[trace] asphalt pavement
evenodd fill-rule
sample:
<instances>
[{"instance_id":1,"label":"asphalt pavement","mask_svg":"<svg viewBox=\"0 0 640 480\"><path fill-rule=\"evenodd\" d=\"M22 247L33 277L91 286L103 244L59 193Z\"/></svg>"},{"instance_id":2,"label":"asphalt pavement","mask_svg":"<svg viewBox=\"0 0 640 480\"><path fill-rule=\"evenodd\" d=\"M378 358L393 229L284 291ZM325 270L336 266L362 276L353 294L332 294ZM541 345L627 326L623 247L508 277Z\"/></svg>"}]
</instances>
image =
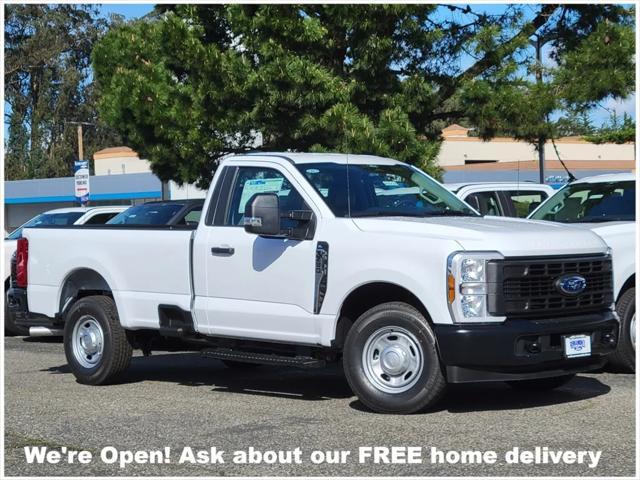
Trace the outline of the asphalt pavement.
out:
<instances>
[{"instance_id":1,"label":"asphalt pavement","mask_svg":"<svg viewBox=\"0 0 640 480\"><path fill-rule=\"evenodd\" d=\"M155 354L148 358L136 356L120 384L92 388L77 383L67 367L61 343L54 339L5 338L5 476L153 475L158 476L324 476L437 476L635 476L635 375L605 373L583 374L558 390L545 393L525 393L512 390L504 384L482 384L453 386L440 404L428 413L406 416L374 414L366 409L353 395L338 367L307 371L267 366L243 371L225 368L220 362L193 354ZM545 447L554 452L570 450L601 451L597 467L591 468L585 463L534 464L506 463L504 455L515 447L527 451ZM377 464L357 461L360 447L420 447L422 463ZM91 462L26 463L25 447L91 451ZM251 447L260 452L300 450L301 463L270 464L232 463L232 451L246 451ZM441 451L496 451L496 463L430 463L432 446ZM195 451L224 451L225 464L200 463L178 462L186 446ZM156 450L163 452L170 463L128 463L129 452ZM312 451L351 451L343 463L312 463ZM100 456L109 445L118 450L125 466L103 462Z\"/></svg>"}]
</instances>

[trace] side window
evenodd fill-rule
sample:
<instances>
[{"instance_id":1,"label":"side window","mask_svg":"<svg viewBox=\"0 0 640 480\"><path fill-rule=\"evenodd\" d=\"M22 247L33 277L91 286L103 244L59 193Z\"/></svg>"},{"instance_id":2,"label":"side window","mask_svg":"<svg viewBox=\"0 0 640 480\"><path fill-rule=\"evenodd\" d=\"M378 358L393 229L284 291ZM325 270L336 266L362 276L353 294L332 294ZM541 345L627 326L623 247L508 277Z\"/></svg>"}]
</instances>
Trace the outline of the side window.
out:
<instances>
[{"instance_id":1,"label":"side window","mask_svg":"<svg viewBox=\"0 0 640 480\"><path fill-rule=\"evenodd\" d=\"M504 215L498 198L496 192L476 192L478 193L473 193L465 197L465 201L471 205L483 215L502 216Z\"/></svg>"},{"instance_id":2,"label":"side window","mask_svg":"<svg viewBox=\"0 0 640 480\"><path fill-rule=\"evenodd\" d=\"M283 175L275 169L259 167L239 167L234 184L231 190L231 200L226 214L224 226L243 226L245 206L250 199L257 193L276 193L279 198L281 216L293 210L310 210L300 195ZM287 219L283 219L283 227L287 227Z\"/></svg>"},{"instance_id":3,"label":"side window","mask_svg":"<svg viewBox=\"0 0 640 480\"><path fill-rule=\"evenodd\" d=\"M84 224L87 225L105 224L105 223L118 214L118 212L112 212L108 213L105 213L97 214L88 219Z\"/></svg>"},{"instance_id":4,"label":"side window","mask_svg":"<svg viewBox=\"0 0 640 480\"><path fill-rule=\"evenodd\" d=\"M549 196L546 192L538 191L526 191L520 190L518 191L510 191L506 192L512 201L517 217L525 218Z\"/></svg>"},{"instance_id":5,"label":"side window","mask_svg":"<svg viewBox=\"0 0 640 480\"><path fill-rule=\"evenodd\" d=\"M192 226L197 226L199 222L201 216L202 210L202 206L197 206L199 207L195 207L186 214L184 218L184 224Z\"/></svg>"},{"instance_id":6,"label":"side window","mask_svg":"<svg viewBox=\"0 0 640 480\"><path fill-rule=\"evenodd\" d=\"M202 210L202 206L200 204L199 206L193 207L185 213L181 215L175 223L176 225L187 226L197 226L201 215Z\"/></svg>"}]
</instances>

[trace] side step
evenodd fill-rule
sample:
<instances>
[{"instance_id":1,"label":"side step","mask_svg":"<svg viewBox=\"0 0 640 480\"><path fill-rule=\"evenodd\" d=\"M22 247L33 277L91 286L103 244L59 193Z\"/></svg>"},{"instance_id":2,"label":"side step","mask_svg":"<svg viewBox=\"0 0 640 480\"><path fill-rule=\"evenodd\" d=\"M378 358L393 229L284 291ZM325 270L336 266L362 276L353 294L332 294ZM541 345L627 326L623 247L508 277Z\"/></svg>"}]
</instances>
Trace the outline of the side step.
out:
<instances>
[{"instance_id":1,"label":"side step","mask_svg":"<svg viewBox=\"0 0 640 480\"><path fill-rule=\"evenodd\" d=\"M213 359L269 365L291 366L301 368L321 368L325 366L326 361L307 356L287 356L283 355L259 353L236 350L225 348L211 348L202 351L202 355Z\"/></svg>"}]
</instances>

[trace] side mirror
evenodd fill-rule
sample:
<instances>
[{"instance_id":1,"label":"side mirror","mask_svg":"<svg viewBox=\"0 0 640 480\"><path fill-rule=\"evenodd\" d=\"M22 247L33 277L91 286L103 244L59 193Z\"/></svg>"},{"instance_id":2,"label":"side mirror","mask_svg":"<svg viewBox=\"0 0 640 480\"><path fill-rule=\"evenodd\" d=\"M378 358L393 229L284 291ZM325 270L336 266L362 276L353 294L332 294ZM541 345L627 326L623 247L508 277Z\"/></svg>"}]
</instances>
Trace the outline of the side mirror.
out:
<instances>
[{"instance_id":1,"label":"side mirror","mask_svg":"<svg viewBox=\"0 0 640 480\"><path fill-rule=\"evenodd\" d=\"M246 232L263 236L277 236L281 234L280 216L279 207L279 199L276 193L257 193L247 203L245 207L244 218L244 228Z\"/></svg>"}]
</instances>

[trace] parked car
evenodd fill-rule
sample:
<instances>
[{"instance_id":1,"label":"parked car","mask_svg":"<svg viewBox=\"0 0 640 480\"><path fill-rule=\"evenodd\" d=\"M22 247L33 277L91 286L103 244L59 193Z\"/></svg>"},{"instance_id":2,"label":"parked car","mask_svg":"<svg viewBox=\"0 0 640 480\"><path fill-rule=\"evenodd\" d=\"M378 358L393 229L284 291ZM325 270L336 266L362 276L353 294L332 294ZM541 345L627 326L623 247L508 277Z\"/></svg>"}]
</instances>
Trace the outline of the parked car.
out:
<instances>
[{"instance_id":1,"label":"parked car","mask_svg":"<svg viewBox=\"0 0 640 480\"><path fill-rule=\"evenodd\" d=\"M200 218L201 213L204 202L204 199L195 199L191 200L155 201L133 206L108 221L107 224L139 225L180 225L196 227Z\"/></svg>"},{"instance_id":2,"label":"parked car","mask_svg":"<svg viewBox=\"0 0 640 480\"><path fill-rule=\"evenodd\" d=\"M593 176L571 183L559 191L529 216L532 219L566 223L588 229L598 234L612 249L614 281L614 293L616 301L616 307L621 323L621 334L617 351L610 358L610 363L619 369L629 372L635 372L636 323L635 318L635 258L636 214L635 210L636 188L635 176L630 173Z\"/></svg>"},{"instance_id":3,"label":"parked car","mask_svg":"<svg viewBox=\"0 0 640 480\"><path fill-rule=\"evenodd\" d=\"M148 354L173 340L234 367L242 363L283 365L311 368L342 359L347 381L361 401L376 412L410 413L431 406L441 397L448 382L506 381L515 388L545 390L565 384L575 373L600 368L617 345L618 321L612 306L611 258L602 239L589 230L520 219L482 217L443 186L413 166L389 159L363 155L282 153L257 153L226 157L217 169L196 231L184 226L115 225L27 229L18 245L15 287L10 291L11 308L22 317L64 329L64 348L69 367L79 382L96 385L112 382L128 367L134 347ZM578 270L579 264L594 271L587 290Z\"/></svg>"},{"instance_id":4,"label":"parked car","mask_svg":"<svg viewBox=\"0 0 640 480\"><path fill-rule=\"evenodd\" d=\"M447 188L483 215L515 217L526 218L535 208L556 192L550 185L525 182L521 183L495 182L493 183L458 183L444 184Z\"/></svg>"},{"instance_id":5,"label":"parked car","mask_svg":"<svg viewBox=\"0 0 640 480\"><path fill-rule=\"evenodd\" d=\"M51 210L40 214L31 219L13 231L5 238L4 245L5 275L5 297L10 285L10 272L8 267L10 263L12 255L15 253L17 240L22 237L23 228L49 225L64 225L101 224L105 223L119 213L127 208L127 206L103 206L99 207L74 207ZM12 318L7 309L7 303L5 300L5 334L24 335L28 335L28 328L16 326Z\"/></svg>"}]
</instances>

